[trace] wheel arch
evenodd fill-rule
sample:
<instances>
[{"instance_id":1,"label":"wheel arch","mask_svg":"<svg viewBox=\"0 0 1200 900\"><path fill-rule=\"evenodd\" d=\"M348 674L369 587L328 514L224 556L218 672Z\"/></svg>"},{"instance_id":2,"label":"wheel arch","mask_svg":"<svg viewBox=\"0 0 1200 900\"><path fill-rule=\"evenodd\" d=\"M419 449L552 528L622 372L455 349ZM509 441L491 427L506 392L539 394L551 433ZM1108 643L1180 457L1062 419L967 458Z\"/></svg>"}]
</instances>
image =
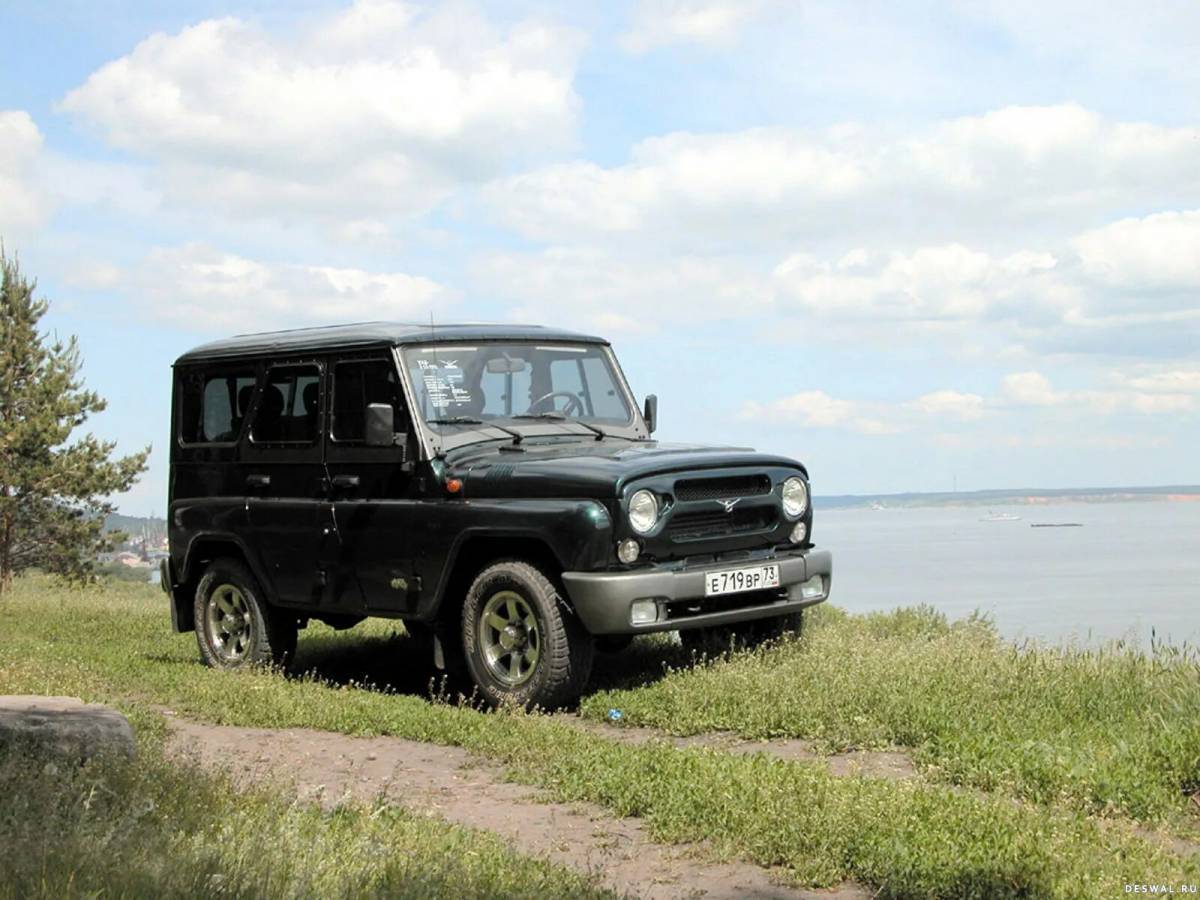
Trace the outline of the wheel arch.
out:
<instances>
[{"instance_id":1,"label":"wheel arch","mask_svg":"<svg viewBox=\"0 0 1200 900\"><path fill-rule=\"evenodd\" d=\"M469 585L482 569L493 562L503 559L518 559L537 566L562 589L559 577L565 566L550 544L543 536L531 531L487 532L467 532L459 540L448 557L441 585L429 618L437 621L457 623Z\"/></svg>"},{"instance_id":2,"label":"wheel arch","mask_svg":"<svg viewBox=\"0 0 1200 900\"><path fill-rule=\"evenodd\" d=\"M220 533L204 533L193 536L185 553L178 581L171 588L171 601L174 607L176 629L181 632L193 631L192 608L197 588L207 566L215 559L226 557L234 559L247 566L265 592L267 581L242 541L233 535Z\"/></svg>"}]
</instances>

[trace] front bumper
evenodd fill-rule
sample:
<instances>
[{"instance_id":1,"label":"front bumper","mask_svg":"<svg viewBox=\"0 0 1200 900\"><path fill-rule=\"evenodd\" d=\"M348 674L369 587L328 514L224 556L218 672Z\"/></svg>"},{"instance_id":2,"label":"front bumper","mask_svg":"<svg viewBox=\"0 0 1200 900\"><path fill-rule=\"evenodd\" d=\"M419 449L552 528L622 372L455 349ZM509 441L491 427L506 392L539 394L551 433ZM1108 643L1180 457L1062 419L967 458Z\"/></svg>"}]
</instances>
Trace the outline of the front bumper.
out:
<instances>
[{"instance_id":1,"label":"front bumper","mask_svg":"<svg viewBox=\"0 0 1200 900\"><path fill-rule=\"evenodd\" d=\"M829 595L832 571L832 557L830 551L813 549L800 553L765 559L744 560L689 568L656 567L652 569L626 572L564 572L562 578L576 614L591 634L638 634L726 624L785 615L824 601ZM773 562L779 566L780 586L777 590L705 598L705 575L710 572L760 565ZM659 610L658 620L646 624L631 625L631 606L637 600L655 600ZM801 597L801 584L818 575L823 576L824 589L820 597Z\"/></svg>"}]
</instances>

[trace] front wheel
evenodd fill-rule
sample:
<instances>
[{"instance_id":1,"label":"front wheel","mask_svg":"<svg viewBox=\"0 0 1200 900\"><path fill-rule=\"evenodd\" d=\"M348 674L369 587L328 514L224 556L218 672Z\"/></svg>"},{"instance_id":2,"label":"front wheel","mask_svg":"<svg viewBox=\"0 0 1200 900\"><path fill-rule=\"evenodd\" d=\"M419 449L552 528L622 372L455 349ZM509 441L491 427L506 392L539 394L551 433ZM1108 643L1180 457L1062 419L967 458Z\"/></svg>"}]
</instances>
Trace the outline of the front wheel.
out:
<instances>
[{"instance_id":1,"label":"front wheel","mask_svg":"<svg viewBox=\"0 0 1200 900\"><path fill-rule=\"evenodd\" d=\"M255 666L288 666L295 654L298 628L296 618L267 605L256 579L241 562L231 559L217 559L209 565L199 583L194 602L194 625L202 661L214 668L237 669Z\"/></svg>"},{"instance_id":2,"label":"front wheel","mask_svg":"<svg viewBox=\"0 0 1200 900\"><path fill-rule=\"evenodd\" d=\"M590 675L594 654L593 641L564 603L562 595L551 578L539 568L518 560L506 560L489 565L476 577L465 597L462 618L462 643L471 676L485 702L492 706L511 705L552 709L577 699Z\"/></svg>"}]
</instances>

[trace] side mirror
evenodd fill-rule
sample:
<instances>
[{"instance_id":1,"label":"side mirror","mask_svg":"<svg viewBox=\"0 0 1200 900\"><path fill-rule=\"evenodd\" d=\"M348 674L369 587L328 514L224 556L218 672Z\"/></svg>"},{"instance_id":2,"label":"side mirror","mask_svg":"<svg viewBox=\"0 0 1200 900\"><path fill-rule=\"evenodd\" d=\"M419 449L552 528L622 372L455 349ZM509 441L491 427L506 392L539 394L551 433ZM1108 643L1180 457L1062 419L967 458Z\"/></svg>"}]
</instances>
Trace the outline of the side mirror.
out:
<instances>
[{"instance_id":1,"label":"side mirror","mask_svg":"<svg viewBox=\"0 0 1200 900\"><path fill-rule=\"evenodd\" d=\"M643 416L645 422L649 433L653 433L656 429L657 425L657 395L651 394L646 396L644 405Z\"/></svg>"},{"instance_id":2,"label":"side mirror","mask_svg":"<svg viewBox=\"0 0 1200 900\"><path fill-rule=\"evenodd\" d=\"M367 446L376 447L391 447L395 444L394 427L394 409L390 404L380 403L367 404L365 422L365 437Z\"/></svg>"}]
</instances>

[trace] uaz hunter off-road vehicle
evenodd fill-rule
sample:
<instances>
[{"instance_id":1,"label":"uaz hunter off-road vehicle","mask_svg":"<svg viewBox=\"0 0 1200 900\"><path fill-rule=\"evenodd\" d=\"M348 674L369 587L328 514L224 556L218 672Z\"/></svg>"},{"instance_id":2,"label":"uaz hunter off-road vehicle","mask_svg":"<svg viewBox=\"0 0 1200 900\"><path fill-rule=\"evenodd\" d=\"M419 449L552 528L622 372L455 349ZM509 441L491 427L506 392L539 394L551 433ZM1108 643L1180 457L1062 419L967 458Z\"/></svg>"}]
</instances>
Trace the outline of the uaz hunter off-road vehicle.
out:
<instances>
[{"instance_id":1,"label":"uaz hunter off-road vehicle","mask_svg":"<svg viewBox=\"0 0 1200 900\"><path fill-rule=\"evenodd\" d=\"M290 661L300 628L312 619L347 628L370 616L399 618L431 647L438 666L468 673L486 701L552 707L577 697L588 679L595 649L617 649L636 634L677 629L690 647L752 642L798 627L802 609L828 597L831 554L814 548L807 472L794 460L733 448L674 445L654 442L656 397L639 411L607 340L539 327L373 323L242 336L203 345L175 362L169 503L170 558L162 572L175 631L195 630L204 662L224 668Z\"/></svg>"}]
</instances>

